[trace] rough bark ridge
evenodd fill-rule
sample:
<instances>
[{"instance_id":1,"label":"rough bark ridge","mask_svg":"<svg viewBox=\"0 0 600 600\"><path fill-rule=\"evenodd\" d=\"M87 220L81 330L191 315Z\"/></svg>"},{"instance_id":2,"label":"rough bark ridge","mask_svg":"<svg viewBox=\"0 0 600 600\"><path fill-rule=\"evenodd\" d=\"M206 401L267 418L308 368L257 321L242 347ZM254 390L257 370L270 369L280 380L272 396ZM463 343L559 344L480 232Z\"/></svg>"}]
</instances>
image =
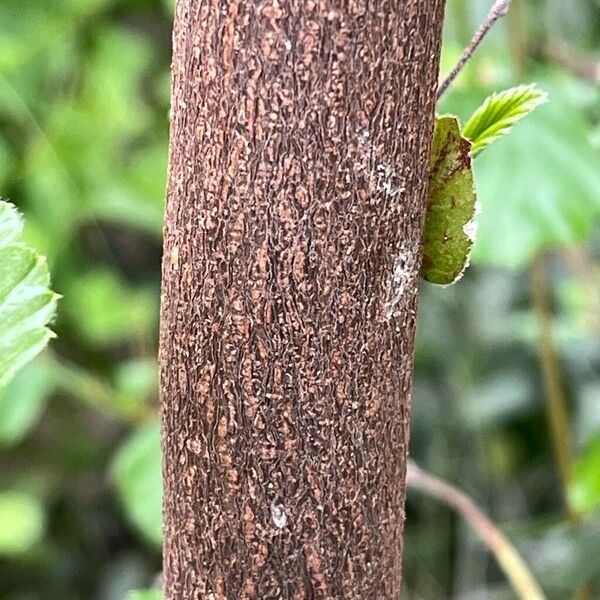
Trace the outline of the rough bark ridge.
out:
<instances>
[{"instance_id":1,"label":"rough bark ridge","mask_svg":"<svg viewBox=\"0 0 600 600\"><path fill-rule=\"evenodd\" d=\"M326 599L386 600L399 598L410 392L420 245L444 0L178 0L175 19L170 170L163 270L161 346L165 504L164 572L167 600Z\"/></svg>"}]
</instances>

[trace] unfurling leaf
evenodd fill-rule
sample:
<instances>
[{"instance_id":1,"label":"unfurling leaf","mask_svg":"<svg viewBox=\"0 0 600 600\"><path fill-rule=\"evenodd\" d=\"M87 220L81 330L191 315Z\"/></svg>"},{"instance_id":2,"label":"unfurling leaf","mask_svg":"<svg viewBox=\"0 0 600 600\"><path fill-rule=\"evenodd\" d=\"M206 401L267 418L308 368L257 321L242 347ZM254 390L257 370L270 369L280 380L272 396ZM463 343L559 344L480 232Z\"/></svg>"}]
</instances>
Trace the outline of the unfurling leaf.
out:
<instances>
[{"instance_id":1,"label":"unfurling leaf","mask_svg":"<svg viewBox=\"0 0 600 600\"><path fill-rule=\"evenodd\" d=\"M482 150L497 139L508 133L515 124L547 100L547 93L537 88L535 84L517 86L501 92L491 94L475 112L464 126L462 135L471 141L472 145L471 155L475 156Z\"/></svg>"},{"instance_id":2,"label":"unfurling leaf","mask_svg":"<svg viewBox=\"0 0 600 600\"><path fill-rule=\"evenodd\" d=\"M423 243L423 260L421 274L427 281L438 284L449 284L459 279L467 266L475 235L476 198L471 160L471 143L461 135L458 120L455 116L440 116L436 120L430 161L428 202Z\"/></svg>"},{"instance_id":3,"label":"unfurling leaf","mask_svg":"<svg viewBox=\"0 0 600 600\"><path fill-rule=\"evenodd\" d=\"M55 313L56 303L59 296L49 289L50 279L48 268L44 257L39 255L32 249L24 245L22 238L22 221L15 207L7 202L0 201L0 390L2 390L17 371L40 352L54 335L47 325Z\"/></svg>"}]
</instances>

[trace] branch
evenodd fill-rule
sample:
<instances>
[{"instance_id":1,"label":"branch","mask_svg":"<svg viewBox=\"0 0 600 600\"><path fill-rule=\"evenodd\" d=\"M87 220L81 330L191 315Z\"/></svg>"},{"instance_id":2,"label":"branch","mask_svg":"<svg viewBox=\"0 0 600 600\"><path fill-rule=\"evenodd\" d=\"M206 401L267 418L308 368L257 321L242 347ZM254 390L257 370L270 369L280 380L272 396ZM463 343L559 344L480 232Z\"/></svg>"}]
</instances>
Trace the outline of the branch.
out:
<instances>
[{"instance_id":1,"label":"branch","mask_svg":"<svg viewBox=\"0 0 600 600\"><path fill-rule=\"evenodd\" d=\"M408 463L406 480L408 488L417 489L441 501L458 512L469 522L481 539L493 554L521 600L546 600L543 592L518 552L496 526L467 495L440 479L424 471L409 459Z\"/></svg>"},{"instance_id":2,"label":"branch","mask_svg":"<svg viewBox=\"0 0 600 600\"><path fill-rule=\"evenodd\" d=\"M507 14L511 0L496 0L490 11L484 21L475 34L455 66L439 86L437 93L437 99L440 99L470 59L477 48L489 32L498 19Z\"/></svg>"}]
</instances>

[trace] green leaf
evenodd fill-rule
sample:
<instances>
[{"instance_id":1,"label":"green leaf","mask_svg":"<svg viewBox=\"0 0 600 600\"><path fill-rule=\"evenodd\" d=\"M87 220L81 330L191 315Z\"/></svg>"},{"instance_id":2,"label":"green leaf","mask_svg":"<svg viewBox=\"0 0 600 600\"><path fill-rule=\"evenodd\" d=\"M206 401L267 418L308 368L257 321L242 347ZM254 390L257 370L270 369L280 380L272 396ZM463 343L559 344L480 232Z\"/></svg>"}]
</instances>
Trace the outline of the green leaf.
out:
<instances>
[{"instance_id":1,"label":"green leaf","mask_svg":"<svg viewBox=\"0 0 600 600\"><path fill-rule=\"evenodd\" d=\"M58 295L49 289L50 277L45 259L22 243L22 221L15 207L8 203L0 201L0 391L4 388L17 371L39 353L55 334L46 326L55 314Z\"/></svg>"},{"instance_id":2,"label":"green leaf","mask_svg":"<svg viewBox=\"0 0 600 600\"><path fill-rule=\"evenodd\" d=\"M163 600L163 595L161 590L157 588L153 588L146 590L138 590L130 592L127 597L127 600Z\"/></svg>"},{"instance_id":3,"label":"green leaf","mask_svg":"<svg viewBox=\"0 0 600 600\"><path fill-rule=\"evenodd\" d=\"M443 116L436 119L430 164L428 203L423 242L423 260L421 274L427 281L438 284L449 284L459 279L468 264L470 253L474 242L475 228L476 199L470 154L471 146L470 142L461 136L458 120L455 116Z\"/></svg>"},{"instance_id":4,"label":"green leaf","mask_svg":"<svg viewBox=\"0 0 600 600\"><path fill-rule=\"evenodd\" d=\"M568 490L570 504L578 514L588 514L594 511L600 504L600 435L589 444L585 451L577 460L574 468L573 477Z\"/></svg>"},{"instance_id":5,"label":"green leaf","mask_svg":"<svg viewBox=\"0 0 600 600\"><path fill-rule=\"evenodd\" d=\"M44 516L43 509L39 501L30 495L14 491L0 492L0 556L7 556L20 554L28 550L41 538L44 528Z\"/></svg>"},{"instance_id":6,"label":"green leaf","mask_svg":"<svg viewBox=\"0 0 600 600\"><path fill-rule=\"evenodd\" d=\"M476 156L479 152L496 140L509 132L516 123L522 119L547 100L547 93L537 88L535 84L518 86L489 96L466 123L463 129L463 136L469 139L472 143L472 156Z\"/></svg>"},{"instance_id":7,"label":"green leaf","mask_svg":"<svg viewBox=\"0 0 600 600\"><path fill-rule=\"evenodd\" d=\"M137 429L118 451L115 457L112 469L113 476L118 494L123 504L128 518L144 535L151 542L160 545L162 540L162 486L160 440L160 427L158 422L153 421Z\"/></svg>"}]
</instances>

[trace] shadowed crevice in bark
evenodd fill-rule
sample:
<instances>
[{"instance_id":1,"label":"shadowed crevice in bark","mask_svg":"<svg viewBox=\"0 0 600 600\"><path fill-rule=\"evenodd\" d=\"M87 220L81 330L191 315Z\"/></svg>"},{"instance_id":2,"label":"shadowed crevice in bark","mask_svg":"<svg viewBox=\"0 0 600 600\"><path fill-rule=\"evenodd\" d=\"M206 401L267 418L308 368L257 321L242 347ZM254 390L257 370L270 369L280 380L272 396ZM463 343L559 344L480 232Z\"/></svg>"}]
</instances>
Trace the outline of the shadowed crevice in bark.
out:
<instances>
[{"instance_id":1,"label":"shadowed crevice in bark","mask_svg":"<svg viewBox=\"0 0 600 600\"><path fill-rule=\"evenodd\" d=\"M161 371L165 508L164 574L166 600L316 599L399 599L409 412L418 277L443 9L443 0L390 2L299 0L259 2L178 0L175 19L170 170L165 230L161 328Z\"/></svg>"}]
</instances>

